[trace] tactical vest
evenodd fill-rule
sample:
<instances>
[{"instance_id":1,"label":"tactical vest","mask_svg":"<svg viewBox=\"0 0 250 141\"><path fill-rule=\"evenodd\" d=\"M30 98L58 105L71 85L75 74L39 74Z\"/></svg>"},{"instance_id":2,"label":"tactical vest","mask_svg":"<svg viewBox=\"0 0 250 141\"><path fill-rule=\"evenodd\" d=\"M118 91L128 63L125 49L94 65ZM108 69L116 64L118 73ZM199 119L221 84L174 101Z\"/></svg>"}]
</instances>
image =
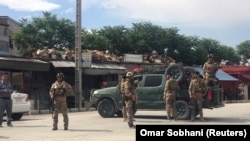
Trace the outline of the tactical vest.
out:
<instances>
[{"instance_id":1,"label":"tactical vest","mask_svg":"<svg viewBox=\"0 0 250 141\"><path fill-rule=\"evenodd\" d=\"M167 80L166 84L167 83L166 93L168 93L175 94L178 88L179 87L177 82L175 81L177 80L175 80L171 78L172 79Z\"/></svg>"},{"instance_id":2,"label":"tactical vest","mask_svg":"<svg viewBox=\"0 0 250 141\"><path fill-rule=\"evenodd\" d=\"M204 67L204 71L207 73L204 75L213 76L214 76L217 70L217 64L214 63L210 63L206 62Z\"/></svg>"},{"instance_id":3,"label":"tactical vest","mask_svg":"<svg viewBox=\"0 0 250 141\"><path fill-rule=\"evenodd\" d=\"M65 83L63 82L55 82L53 86L54 91L55 89L54 94L56 96L61 96L65 95L66 91L65 87Z\"/></svg>"},{"instance_id":4,"label":"tactical vest","mask_svg":"<svg viewBox=\"0 0 250 141\"><path fill-rule=\"evenodd\" d=\"M194 80L193 83L194 91L197 92L204 92L206 89L205 83L201 80L197 81L198 80Z\"/></svg>"},{"instance_id":5,"label":"tactical vest","mask_svg":"<svg viewBox=\"0 0 250 141\"><path fill-rule=\"evenodd\" d=\"M136 90L135 85L133 79L131 79L127 78L125 82L124 88L125 90L125 96L137 95L136 94Z\"/></svg>"}]
</instances>

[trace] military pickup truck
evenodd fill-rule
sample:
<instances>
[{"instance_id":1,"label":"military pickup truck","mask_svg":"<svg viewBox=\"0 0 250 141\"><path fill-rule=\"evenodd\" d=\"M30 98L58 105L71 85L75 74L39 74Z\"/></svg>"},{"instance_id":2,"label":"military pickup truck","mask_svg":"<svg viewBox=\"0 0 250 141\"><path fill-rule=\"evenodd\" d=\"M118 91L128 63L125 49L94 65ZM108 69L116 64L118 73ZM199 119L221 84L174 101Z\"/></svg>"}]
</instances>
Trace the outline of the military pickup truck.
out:
<instances>
[{"instance_id":1,"label":"military pickup truck","mask_svg":"<svg viewBox=\"0 0 250 141\"><path fill-rule=\"evenodd\" d=\"M164 73L158 74L140 74L134 76L135 82L139 80L141 81L139 86L135 89L139 98L137 106L137 110L145 109L150 110L165 110L165 102L163 99L163 93L166 80L165 73L170 72L172 73L174 78L179 82L180 89L177 93L176 100L176 105L177 109L178 119L183 120L190 119L191 113L189 102L190 101L188 91L189 83L191 79L191 75L195 70L190 67L184 67L180 65L176 64L172 64L167 67ZM122 116L122 103L119 92L118 86L114 87L110 87L101 89L93 90L91 91L90 100L92 107L96 108L100 116L106 118L116 116L114 115ZM223 93L223 89L219 86L218 82L215 83L218 84L208 88L203 98L203 108L207 108L212 109L225 106L222 101ZM198 116L198 110L197 113Z\"/></svg>"}]
</instances>

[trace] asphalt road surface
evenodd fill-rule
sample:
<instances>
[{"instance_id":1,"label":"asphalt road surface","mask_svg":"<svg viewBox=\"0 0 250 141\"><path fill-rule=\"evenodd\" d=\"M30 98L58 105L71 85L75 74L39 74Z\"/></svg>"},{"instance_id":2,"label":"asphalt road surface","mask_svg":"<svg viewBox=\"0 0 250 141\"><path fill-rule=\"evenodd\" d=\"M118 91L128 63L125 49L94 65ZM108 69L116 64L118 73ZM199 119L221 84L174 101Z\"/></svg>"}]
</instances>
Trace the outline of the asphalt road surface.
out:
<instances>
[{"instance_id":1,"label":"asphalt road surface","mask_svg":"<svg viewBox=\"0 0 250 141\"><path fill-rule=\"evenodd\" d=\"M100 117L97 111L85 111L83 112L69 112L69 130L65 131L63 129L63 121L61 113L59 116L59 121L58 126L59 130L55 131L52 131L52 119L51 114L25 115L21 120L17 121L13 121L14 127L7 127L4 121L3 126L0 130L0 140L9 141L135 141L135 129L130 129L126 123L120 117L108 118L104 118ZM250 103L235 103L233 104L226 104L226 106L222 108L212 110L208 109L204 109L205 122L199 122L198 117L196 122L192 122L185 120L172 121L168 122L166 119L166 111L138 111L135 118L135 125L197 125L201 124L208 125L230 125L235 124L246 125L250 125Z\"/></svg>"}]
</instances>

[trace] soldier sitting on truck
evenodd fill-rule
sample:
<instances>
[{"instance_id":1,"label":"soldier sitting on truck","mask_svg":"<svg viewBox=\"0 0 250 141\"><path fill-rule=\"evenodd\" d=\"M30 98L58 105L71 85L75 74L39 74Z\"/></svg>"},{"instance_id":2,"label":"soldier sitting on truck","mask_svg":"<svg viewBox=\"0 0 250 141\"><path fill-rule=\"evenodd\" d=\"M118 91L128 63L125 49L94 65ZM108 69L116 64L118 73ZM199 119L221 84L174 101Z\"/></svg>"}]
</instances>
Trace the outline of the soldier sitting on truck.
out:
<instances>
[{"instance_id":1,"label":"soldier sitting on truck","mask_svg":"<svg viewBox=\"0 0 250 141\"><path fill-rule=\"evenodd\" d=\"M215 85L217 80L219 80L216 77L216 73L218 69L218 65L214 60L214 58L212 54L209 54L208 57L207 63L206 61L203 67L203 73L204 79L207 85L209 86L213 86Z\"/></svg>"}]
</instances>

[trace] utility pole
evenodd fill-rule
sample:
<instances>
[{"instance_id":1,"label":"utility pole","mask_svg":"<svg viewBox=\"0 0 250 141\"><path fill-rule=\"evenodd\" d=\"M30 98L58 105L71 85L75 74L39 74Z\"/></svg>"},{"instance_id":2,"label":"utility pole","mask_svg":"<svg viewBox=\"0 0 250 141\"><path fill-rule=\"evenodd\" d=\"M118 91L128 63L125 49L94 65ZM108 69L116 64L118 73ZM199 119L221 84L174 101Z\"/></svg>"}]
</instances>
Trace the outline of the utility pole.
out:
<instances>
[{"instance_id":1,"label":"utility pole","mask_svg":"<svg viewBox=\"0 0 250 141\"><path fill-rule=\"evenodd\" d=\"M79 112L82 107L82 57L81 40L81 0L77 0L76 3L76 21L75 38L75 104L77 108L78 106L78 110Z\"/></svg>"}]
</instances>

